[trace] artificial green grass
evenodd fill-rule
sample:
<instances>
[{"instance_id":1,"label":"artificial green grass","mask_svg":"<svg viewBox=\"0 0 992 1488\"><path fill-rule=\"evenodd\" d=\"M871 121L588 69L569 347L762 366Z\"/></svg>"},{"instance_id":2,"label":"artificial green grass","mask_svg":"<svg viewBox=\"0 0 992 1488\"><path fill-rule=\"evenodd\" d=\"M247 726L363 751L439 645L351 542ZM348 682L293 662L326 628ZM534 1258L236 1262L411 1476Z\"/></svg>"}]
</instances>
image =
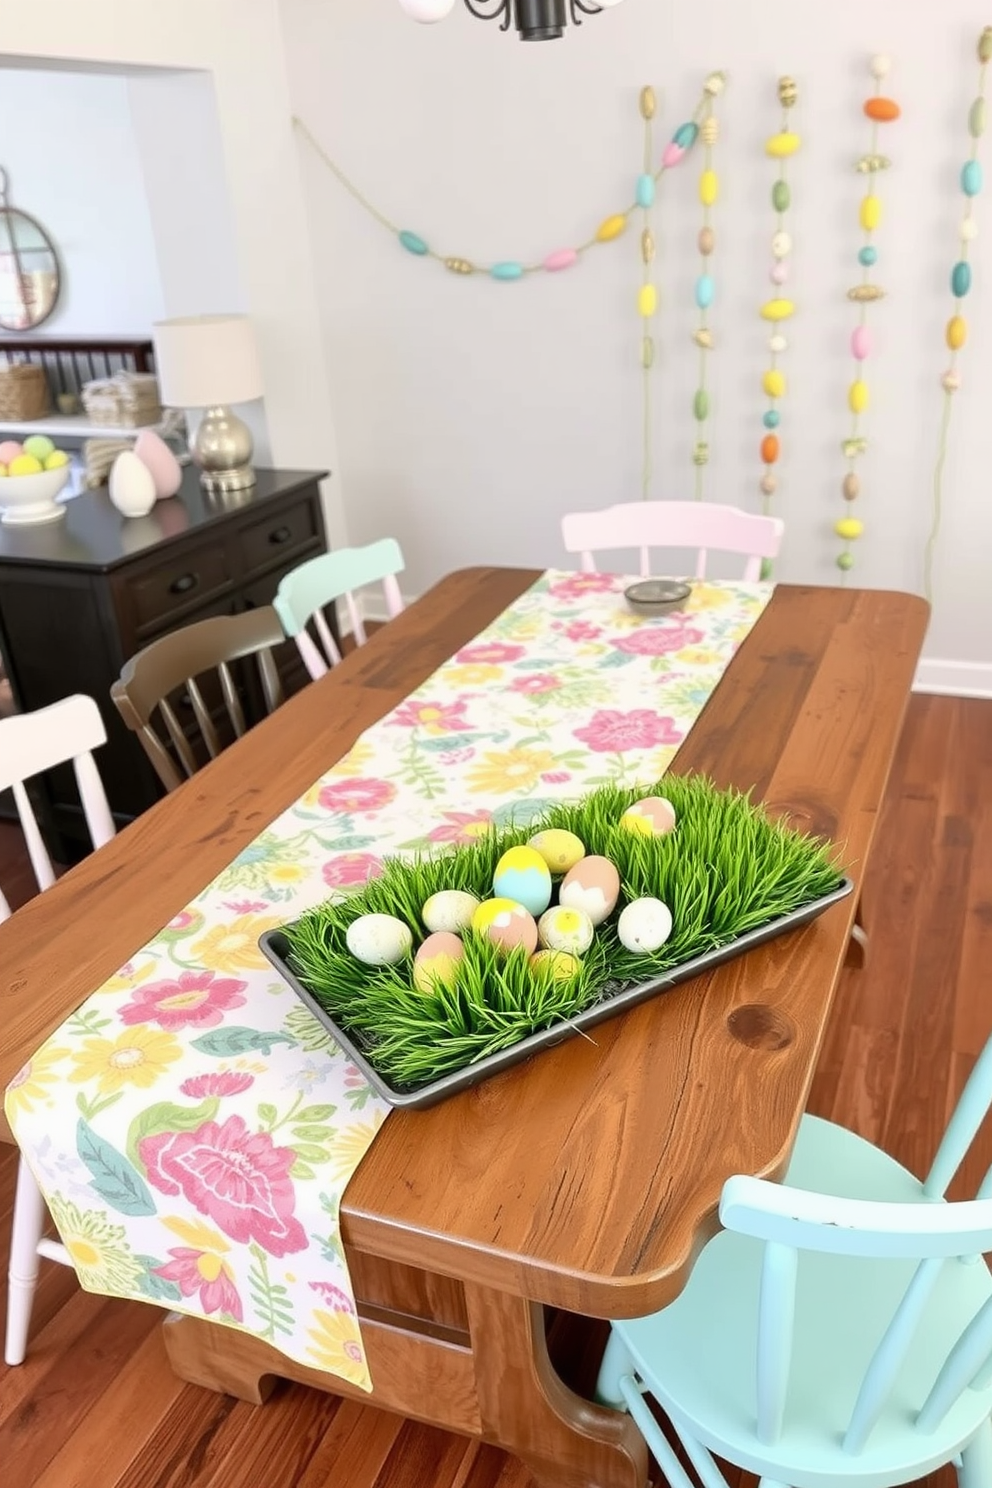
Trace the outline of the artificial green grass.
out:
<instances>
[{"instance_id":1,"label":"artificial green grass","mask_svg":"<svg viewBox=\"0 0 992 1488\"><path fill-rule=\"evenodd\" d=\"M471 844L409 859L387 858L382 874L343 901L322 904L285 928L289 968L393 1090L407 1093L507 1048L634 985L643 984L835 890L843 880L834 849L825 842L769 820L761 808L737 791L721 791L702 776L667 776L652 788L603 787L577 803L557 805L525 828L494 829ZM503 956L482 937L468 931L454 987L422 993L412 987L412 956L427 934L419 916L430 895L445 889L466 889L481 900L491 897L494 869L503 852L549 827L574 831L589 853L610 858L621 875L621 897L614 914L600 927L575 979L557 983L547 968L533 967L522 949ZM374 968L359 963L346 948L346 930L354 920L367 913L390 913L406 923L413 933L413 953L397 966ZM659 897L672 911L674 926L670 941L654 956L633 955L622 947L615 928L620 912L632 899ZM619 827L619 818L629 805L652 794L665 796L677 811L677 829L663 837L644 838Z\"/></svg>"}]
</instances>

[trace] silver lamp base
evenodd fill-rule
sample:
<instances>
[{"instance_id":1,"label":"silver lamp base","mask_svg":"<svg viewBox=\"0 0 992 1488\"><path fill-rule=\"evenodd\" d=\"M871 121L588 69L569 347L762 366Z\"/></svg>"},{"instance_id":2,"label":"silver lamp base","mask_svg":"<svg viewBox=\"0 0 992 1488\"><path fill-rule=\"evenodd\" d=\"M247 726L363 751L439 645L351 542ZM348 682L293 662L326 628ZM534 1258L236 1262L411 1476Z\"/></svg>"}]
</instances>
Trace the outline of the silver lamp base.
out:
<instances>
[{"instance_id":1,"label":"silver lamp base","mask_svg":"<svg viewBox=\"0 0 992 1488\"><path fill-rule=\"evenodd\" d=\"M229 407L216 406L205 409L191 447L192 458L201 471L201 484L210 494L227 494L250 490L257 481L252 467L253 441L250 429Z\"/></svg>"}]
</instances>

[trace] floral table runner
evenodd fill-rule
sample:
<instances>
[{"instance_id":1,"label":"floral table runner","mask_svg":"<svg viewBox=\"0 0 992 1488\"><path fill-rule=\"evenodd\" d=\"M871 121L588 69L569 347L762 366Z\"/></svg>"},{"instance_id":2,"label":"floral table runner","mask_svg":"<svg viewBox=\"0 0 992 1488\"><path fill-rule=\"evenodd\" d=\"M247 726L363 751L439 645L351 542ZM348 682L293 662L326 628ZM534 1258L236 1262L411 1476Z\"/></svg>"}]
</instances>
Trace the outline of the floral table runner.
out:
<instances>
[{"instance_id":1,"label":"floral table runner","mask_svg":"<svg viewBox=\"0 0 992 1488\"><path fill-rule=\"evenodd\" d=\"M651 783L663 773L771 594L770 584L696 583L685 613L650 621L627 612L621 576L550 571L398 708L363 735L346 757L268 828L48 1040L5 1092L5 1111L86 1290L144 1300L251 1332L296 1360L372 1389L339 1231L340 1197L389 1110L261 956L258 937L335 892L346 892L377 872L383 854L467 841L511 816L537 815L553 800L575 797L604 782Z\"/></svg>"}]
</instances>

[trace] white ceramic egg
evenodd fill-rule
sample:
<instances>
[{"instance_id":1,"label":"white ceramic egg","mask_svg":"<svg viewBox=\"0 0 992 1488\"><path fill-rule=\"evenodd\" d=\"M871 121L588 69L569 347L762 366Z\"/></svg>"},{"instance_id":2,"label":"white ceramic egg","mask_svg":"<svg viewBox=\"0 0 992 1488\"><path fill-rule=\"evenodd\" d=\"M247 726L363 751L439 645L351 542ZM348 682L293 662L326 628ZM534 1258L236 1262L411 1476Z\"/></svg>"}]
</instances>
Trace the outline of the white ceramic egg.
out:
<instances>
[{"instance_id":1,"label":"white ceramic egg","mask_svg":"<svg viewBox=\"0 0 992 1488\"><path fill-rule=\"evenodd\" d=\"M412 946L412 935L407 925L394 916L382 914L368 914L358 918L347 928L346 941L348 949L356 959L367 965L376 966L396 964L409 954Z\"/></svg>"},{"instance_id":2,"label":"white ceramic egg","mask_svg":"<svg viewBox=\"0 0 992 1488\"><path fill-rule=\"evenodd\" d=\"M109 493L112 504L124 515L130 517L142 517L150 512L156 500L155 484L151 473L145 464L131 451L124 451L117 456L111 471L109 481Z\"/></svg>"},{"instance_id":3,"label":"white ceramic egg","mask_svg":"<svg viewBox=\"0 0 992 1488\"><path fill-rule=\"evenodd\" d=\"M671 936L673 925L671 912L662 901L652 898L643 898L633 901L621 912L617 927L617 933L622 945L629 951L636 954L652 954L661 948Z\"/></svg>"},{"instance_id":4,"label":"white ceramic egg","mask_svg":"<svg viewBox=\"0 0 992 1488\"><path fill-rule=\"evenodd\" d=\"M563 881L559 893L559 902L564 907L583 911L595 926L602 924L614 910L620 893L620 875L614 864L604 857L592 855L583 859L570 870Z\"/></svg>"},{"instance_id":5,"label":"white ceramic egg","mask_svg":"<svg viewBox=\"0 0 992 1488\"><path fill-rule=\"evenodd\" d=\"M538 924L538 934L541 946L552 951L562 952L574 957L579 957L589 949L594 937L594 926L590 917L584 910L565 907L559 905L545 911Z\"/></svg>"},{"instance_id":6,"label":"white ceramic egg","mask_svg":"<svg viewBox=\"0 0 992 1488\"><path fill-rule=\"evenodd\" d=\"M432 933L460 934L471 925L472 918L480 902L474 895L465 891L445 890L432 895L423 906L422 919L427 929Z\"/></svg>"},{"instance_id":7,"label":"white ceramic egg","mask_svg":"<svg viewBox=\"0 0 992 1488\"><path fill-rule=\"evenodd\" d=\"M152 476L157 500L171 498L179 491L182 481L182 469L174 453L160 436L152 429L145 428L139 433L134 446L134 453L148 469Z\"/></svg>"}]
</instances>

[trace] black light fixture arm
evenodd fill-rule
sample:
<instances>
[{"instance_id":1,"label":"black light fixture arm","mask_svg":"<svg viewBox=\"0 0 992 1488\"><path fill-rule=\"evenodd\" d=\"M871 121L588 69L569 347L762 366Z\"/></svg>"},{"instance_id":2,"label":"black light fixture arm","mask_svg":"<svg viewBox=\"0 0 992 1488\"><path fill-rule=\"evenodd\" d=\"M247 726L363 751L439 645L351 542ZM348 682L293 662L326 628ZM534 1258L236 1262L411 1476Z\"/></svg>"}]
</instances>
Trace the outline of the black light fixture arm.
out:
<instances>
[{"instance_id":1,"label":"black light fixture arm","mask_svg":"<svg viewBox=\"0 0 992 1488\"><path fill-rule=\"evenodd\" d=\"M500 30L506 32L514 23L522 40L544 40L561 38L568 20L575 26L582 24L582 17L601 13L602 7L593 0L463 0L466 7L475 18L501 21Z\"/></svg>"}]
</instances>

